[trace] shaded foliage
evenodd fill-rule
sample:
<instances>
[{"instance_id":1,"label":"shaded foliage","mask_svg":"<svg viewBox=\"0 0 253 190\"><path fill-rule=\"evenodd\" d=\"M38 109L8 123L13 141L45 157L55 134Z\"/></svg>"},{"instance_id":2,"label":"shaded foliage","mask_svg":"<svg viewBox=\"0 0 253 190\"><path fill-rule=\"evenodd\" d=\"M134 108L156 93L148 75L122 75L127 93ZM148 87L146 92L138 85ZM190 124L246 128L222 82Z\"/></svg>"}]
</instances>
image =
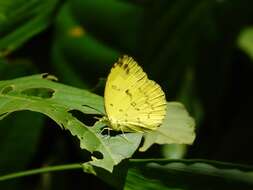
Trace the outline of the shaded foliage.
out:
<instances>
[{"instance_id":1,"label":"shaded foliage","mask_svg":"<svg viewBox=\"0 0 253 190\"><path fill-rule=\"evenodd\" d=\"M197 128L197 138L194 145L183 149L187 158L201 158L233 162L228 168L238 168L235 163L247 164L252 165L253 155L251 150L253 133L251 114L253 104L251 88L252 81L252 38L250 33L239 33L252 26L253 14L252 10L253 2L249 0L219 0L215 1L207 0L188 1L182 0L175 1L127 0L98 0L46 1L22 0L8 1L0 0L0 81L37 73L48 72L57 75L60 82L74 86L88 89L102 95L104 83L102 79L106 77L111 66L120 54L126 53L135 57L152 79L158 82L166 92L167 100L179 101L183 103L196 120ZM39 115L27 112L10 115L0 122L0 170L1 174L34 167L40 167L51 164L87 161L90 156L89 152L80 152L78 142L67 133L56 128L52 121ZM39 187L46 189L51 189L55 188L68 189L76 187L77 183L84 186L90 185L92 189L111 189L108 185L96 177L80 172L69 172L71 173L50 174L34 177L35 183L30 185L30 180L20 179L22 183L9 181L0 184L2 189L32 189ZM136 184L149 182L151 189L163 188L162 179L152 182L152 177L140 176L138 170L130 170L126 182L126 189L134 189L129 185L133 179ZM177 179L180 185L166 184L167 189L203 189L205 185L209 187L208 180L200 187L190 186L188 182L179 180L188 172L173 175L164 167L159 167L158 171L163 170L167 178ZM145 153L137 153L133 156L144 159L163 156L166 148L161 146L154 146ZM225 189L222 185L223 179L213 180L213 184L216 189ZM232 185L237 183L235 179L221 173L223 177L230 180ZM188 179L198 181L198 176L190 175ZM115 178L109 178L106 182L110 184ZM250 183L242 187L253 187ZM102 172L102 178L109 175ZM14 143L15 139L23 144ZM215 162L209 164L216 166Z\"/></svg>"}]
</instances>

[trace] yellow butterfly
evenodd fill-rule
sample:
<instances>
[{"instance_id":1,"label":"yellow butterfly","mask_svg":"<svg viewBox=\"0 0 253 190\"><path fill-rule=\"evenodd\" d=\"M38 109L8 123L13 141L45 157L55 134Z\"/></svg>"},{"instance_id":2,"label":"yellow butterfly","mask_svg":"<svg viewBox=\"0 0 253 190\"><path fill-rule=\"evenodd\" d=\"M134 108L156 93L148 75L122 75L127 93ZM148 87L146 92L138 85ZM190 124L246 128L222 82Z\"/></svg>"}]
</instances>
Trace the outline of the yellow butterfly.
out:
<instances>
[{"instance_id":1,"label":"yellow butterfly","mask_svg":"<svg viewBox=\"0 0 253 190\"><path fill-rule=\"evenodd\" d=\"M159 85L153 81L148 79L147 75L137 63L134 59L126 55L124 55L116 62L112 68L107 80L104 95L105 108L106 114L102 119L102 121L106 122L109 128L113 130L125 132L147 132L151 130L156 130L161 124L165 116L166 112L166 100L165 95L163 91Z\"/></svg>"}]
</instances>

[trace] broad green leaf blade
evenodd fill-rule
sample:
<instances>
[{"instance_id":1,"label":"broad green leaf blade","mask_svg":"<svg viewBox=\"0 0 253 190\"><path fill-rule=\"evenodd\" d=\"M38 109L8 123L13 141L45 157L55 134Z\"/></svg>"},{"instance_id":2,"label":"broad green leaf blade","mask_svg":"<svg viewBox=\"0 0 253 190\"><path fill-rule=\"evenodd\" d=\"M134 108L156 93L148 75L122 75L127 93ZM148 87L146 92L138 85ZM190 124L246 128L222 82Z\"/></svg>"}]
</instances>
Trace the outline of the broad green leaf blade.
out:
<instances>
[{"instance_id":1,"label":"broad green leaf blade","mask_svg":"<svg viewBox=\"0 0 253 190\"><path fill-rule=\"evenodd\" d=\"M253 187L253 167L249 166L235 164L229 163L206 160L189 160L181 159L175 160L165 159L161 160L157 159L141 160L131 159L129 163L130 167L126 180L125 190L136 189L168 189L172 190L179 189L195 190L212 189L225 189L236 190L240 189L247 190L251 190Z\"/></svg>"},{"instance_id":2,"label":"broad green leaf blade","mask_svg":"<svg viewBox=\"0 0 253 190\"><path fill-rule=\"evenodd\" d=\"M0 175L7 174L13 172L17 172L26 168L33 159L39 147L39 142L44 122L44 116L35 112L24 111L14 114L12 114L4 120L0 120L0 156L1 154L0 161ZM8 189L12 190L25 188L25 186L20 179L18 179L11 182L5 181L7 182L1 182L1 189Z\"/></svg>"},{"instance_id":3,"label":"broad green leaf blade","mask_svg":"<svg viewBox=\"0 0 253 190\"><path fill-rule=\"evenodd\" d=\"M142 134L138 133L130 133L126 134L118 135L114 137L110 137L110 138L100 135L100 139L102 137L104 146L108 149L108 151L104 151L103 156L104 156L103 160L93 157L93 161L86 163L83 164L83 169L92 173L96 174L95 170L92 166L107 168L110 168L112 164L111 162L114 161L113 165L117 165L121 160L131 157L128 155L132 155L139 145L141 140ZM96 144L93 145L97 147L96 151L103 152L104 147L100 145ZM98 129L98 131L100 130L103 125L103 124L99 122L93 127ZM84 143L83 145L81 140L81 147L86 149Z\"/></svg>"},{"instance_id":4,"label":"broad green leaf blade","mask_svg":"<svg viewBox=\"0 0 253 190\"><path fill-rule=\"evenodd\" d=\"M108 1L100 0L95 1L91 0L82 1L84 0L74 0L70 2L70 9L72 14L77 20L80 23L84 26L91 32L92 36L94 36L101 41L108 41L110 42L109 46L114 47L125 52L129 52L134 53L137 48L138 50L139 33L141 30L142 22L145 16L143 7L132 4L132 3L115 0L106 0ZM108 36L110 36L110 40L108 40Z\"/></svg>"},{"instance_id":5,"label":"broad green leaf blade","mask_svg":"<svg viewBox=\"0 0 253 190\"><path fill-rule=\"evenodd\" d=\"M91 152L99 152L102 154L102 158L98 158L92 157L92 161L88 163L103 168L109 171L112 171L114 166L118 164L123 159L131 157L134 152L140 143L142 135L140 134L127 134L123 137L119 135L114 137L106 137L101 134L101 128L104 126L98 121L95 126L87 126L72 115L69 111L76 110L83 112L85 114L100 114L104 112L103 103L103 98L87 91L54 82L49 79L55 79L55 77L46 74L42 74L5 81L0 81L0 120L15 111L28 110L42 113L53 119L56 123L65 129L69 130L71 134L76 136L80 139L81 148L86 149Z\"/></svg>"},{"instance_id":6,"label":"broad green leaf blade","mask_svg":"<svg viewBox=\"0 0 253 190\"><path fill-rule=\"evenodd\" d=\"M158 130L148 133L147 132L144 136L144 142L143 146L138 150L142 151L146 151L151 145L155 143L160 144L192 144L195 138L195 134L194 130L195 126L194 118L190 117L186 110L182 104L177 102L168 102L167 105L167 111L165 119L163 123L158 129Z\"/></svg>"},{"instance_id":7,"label":"broad green leaf blade","mask_svg":"<svg viewBox=\"0 0 253 190\"><path fill-rule=\"evenodd\" d=\"M253 59L253 27L248 27L250 28L247 28L243 30L242 31L239 36L238 40L238 44L241 49L247 53L250 58Z\"/></svg>"},{"instance_id":8,"label":"broad green leaf blade","mask_svg":"<svg viewBox=\"0 0 253 190\"><path fill-rule=\"evenodd\" d=\"M17 0L15 1L1 1L0 4L0 57L8 54L17 48L33 36L40 32L48 26L51 22L53 17L52 16L57 6L58 0L46 0L42 1L26 0Z\"/></svg>"},{"instance_id":9,"label":"broad green leaf blade","mask_svg":"<svg viewBox=\"0 0 253 190\"><path fill-rule=\"evenodd\" d=\"M117 50L103 42L91 35L90 30L87 31L85 26L80 25L80 22L73 17L73 13L69 6L70 2L66 2L61 8L57 16L55 24L55 36L53 44L52 55L52 66L59 77L65 81L63 82L68 84L83 87L78 80L82 79L86 83L84 87L88 88L94 87L96 80L93 80L101 77L108 73L115 60L119 57L121 53ZM74 81L79 83L73 83Z\"/></svg>"}]
</instances>

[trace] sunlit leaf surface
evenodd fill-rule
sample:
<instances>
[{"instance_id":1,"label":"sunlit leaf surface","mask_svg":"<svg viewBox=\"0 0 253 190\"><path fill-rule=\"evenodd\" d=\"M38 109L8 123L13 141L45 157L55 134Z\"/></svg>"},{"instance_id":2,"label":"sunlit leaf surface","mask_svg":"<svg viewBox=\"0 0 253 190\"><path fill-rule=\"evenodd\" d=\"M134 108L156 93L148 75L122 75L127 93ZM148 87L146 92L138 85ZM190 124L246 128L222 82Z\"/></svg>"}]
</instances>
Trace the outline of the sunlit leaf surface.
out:
<instances>
[{"instance_id":1,"label":"sunlit leaf surface","mask_svg":"<svg viewBox=\"0 0 253 190\"><path fill-rule=\"evenodd\" d=\"M184 107L181 103L175 102L168 102L167 105L167 111L165 119L162 125L157 130L150 133L146 133L145 136L145 140L143 145L140 149L140 151L144 151L148 149L151 145L155 143L162 144L192 144L195 138L195 123L193 118L189 116L189 115Z\"/></svg>"},{"instance_id":2,"label":"sunlit leaf surface","mask_svg":"<svg viewBox=\"0 0 253 190\"><path fill-rule=\"evenodd\" d=\"M74 110L78 110L85 114L101 114L103 111L103 99L99 96L93 94L87 91L60 84L50 80L55 80L55 77L46 74L42 75L37 75L6 81L0 81L0 119L15 111L25 110L29 110L42 113L53 119L54 121L64 129L69 130L73 135L79 137L81 148L86 149L91 152L99 152L103 155L98 157L92 156L92 160L88 163L96 166L101 167L112 172L113 167L119 163L123 159L130 157L138 147L141 139L141 134L125 134L124 136L120 135L113 137L106 136L101 134L101 129L105 126L98 122L93 126L87 126L72 115L69 111Z\"/></svg>"}]
</instances>

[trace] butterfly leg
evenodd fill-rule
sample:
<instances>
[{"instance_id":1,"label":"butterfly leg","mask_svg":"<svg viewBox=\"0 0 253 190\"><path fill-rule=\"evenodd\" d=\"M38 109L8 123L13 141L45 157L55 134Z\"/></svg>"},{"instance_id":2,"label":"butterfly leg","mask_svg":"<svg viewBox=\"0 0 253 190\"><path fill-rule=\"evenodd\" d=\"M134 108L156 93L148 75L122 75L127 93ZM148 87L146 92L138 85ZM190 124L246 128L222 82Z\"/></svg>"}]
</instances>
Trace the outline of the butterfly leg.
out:
<instances>
[{"instance_id":1,"label":"butterfly leg","mask_svg":"<svg viewBox=\"0 0 253 190\"><path fill-rule=\"evenodd\" d=\"M126 136L121 126L120 129L122 133L122 137L129 143L129 141Z\"/></svg>"},{"instance_id":2,"label":"butterfly leg","mask_svg":"<svg viewBox=\"0 0 253 190\"><path fill-rule=\"evenodd\" d=\"M108 130L108 135L107 133L106 137L110 137L110 132L112 129L108 127L104 127L100 132L101 136L102 134L104 131L104 130ZM103 134L103 136L104 136L104 135Z\"/></svg>"},{"instance_id":3,"label":"butterfly leg","mask_svg":"<svg viewBox=\"0 0 253 190\"><path fill-rule=\"evenodd\" d=\"M94 116L93 118L99 121L103 121L102 120L103 117L100 117Z\"/></svg>"}]
</instances>

